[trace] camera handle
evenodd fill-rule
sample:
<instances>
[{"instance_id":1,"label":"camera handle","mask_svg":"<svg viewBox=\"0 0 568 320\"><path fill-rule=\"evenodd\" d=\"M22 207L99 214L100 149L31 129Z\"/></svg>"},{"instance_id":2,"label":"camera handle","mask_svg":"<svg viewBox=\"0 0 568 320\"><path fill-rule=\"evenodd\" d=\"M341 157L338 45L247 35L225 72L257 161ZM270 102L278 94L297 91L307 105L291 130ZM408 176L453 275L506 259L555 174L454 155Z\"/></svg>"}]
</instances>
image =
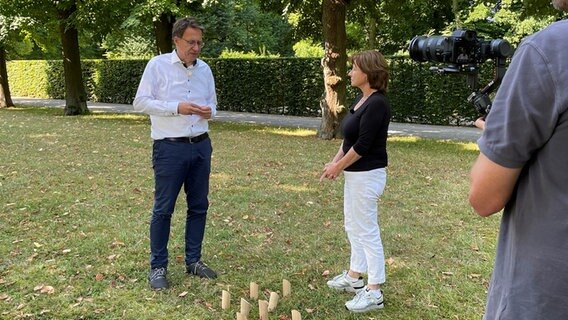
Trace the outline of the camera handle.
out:
<instances>
[{"instance_id":1,"label":"camera handle","mask_svg":"<svg viewBox=\"0 0 568 320\"><path fill-rule=\"evenodd\" d=\"M505 74L506 70L505 63L507 58L496 58L494 61L495 66L494 77L492 81L486 86L480 90L473 92L467 99L467 101L473 103L474 106L479 113L482 114L483 120L489 112L491 108L492 104L489 94L495 90L500 84ZM478 80L478 73L476 69L474 72L468 74L467 77L468 77L467 82L468 86L474 90L476 89Z\"/></svg>"}]
</instances>

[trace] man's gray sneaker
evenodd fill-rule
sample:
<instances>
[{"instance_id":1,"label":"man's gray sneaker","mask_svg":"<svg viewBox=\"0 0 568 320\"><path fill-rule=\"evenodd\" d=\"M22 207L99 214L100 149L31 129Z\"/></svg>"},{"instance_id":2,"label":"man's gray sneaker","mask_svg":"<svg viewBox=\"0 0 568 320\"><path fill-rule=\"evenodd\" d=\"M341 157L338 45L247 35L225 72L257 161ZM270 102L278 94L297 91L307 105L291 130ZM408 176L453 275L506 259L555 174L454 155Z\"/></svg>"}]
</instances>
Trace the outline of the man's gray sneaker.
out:
<instances>
[{"instance_id":1,"label":"man's gray sneaker","mask_svg":"<svg viewBox=\"0 0 568 320\"><path fill-rule=\"evenodd\" d=\"M341 291L356 293L364 288L364 282L362 277L355 281L352 281L347 278L347 271L343 271L342 274L336 276L327 282L328 287Z\"/></svg>"},{"instance_id":2,"label":"man's gray sneaker","mask_svg":"<svg viewBox=\"0 0 568 320\"><path fill-rule=\"evenodd\" d=\"M201 261L197 261L199 262L192 263L186 266L186 271L191 274L196 275L202 278L212 279L217 278L217 275L215 271L214 271Z\"/></svg>"},{"instance_id":3,"label":"man's gray sneaker","mask_svg":"<svg viewBox=\"0 0 568 320\"><path fill-rule=\"evenodd\" d=\"M366 288L363 290L359 291L353 299L345 303L345 306L347 310L357 313L361 313L383 308L384 306L384 298L382 290L380 291L381 295L377 297Z\"/></svg>"},{"instance_id":4,"label":"man's gray sneaker","mask_svg":"<svg viewBox=\"0 0 568 320\"><path fill-rule=\"evenodd\" d=\"M149 276L149 283L151 288L155 290L160 290L167 289L169 286L166 276L167 276L167 268L163 267L158 267L160 268L155 268L151 269Z\"/></svg>"}]
</instances>

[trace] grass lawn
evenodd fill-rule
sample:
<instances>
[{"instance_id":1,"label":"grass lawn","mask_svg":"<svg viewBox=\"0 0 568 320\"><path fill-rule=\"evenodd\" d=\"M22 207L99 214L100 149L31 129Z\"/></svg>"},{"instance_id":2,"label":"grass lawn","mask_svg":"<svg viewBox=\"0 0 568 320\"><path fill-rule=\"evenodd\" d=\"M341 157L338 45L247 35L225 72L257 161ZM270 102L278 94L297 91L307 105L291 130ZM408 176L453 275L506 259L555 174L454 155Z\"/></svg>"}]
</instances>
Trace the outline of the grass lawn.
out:
<instances>
[{"instance_id":1,"label":"grass lawn","mask_svg":"<svg viewBox=\"0 0 568 320\"><path fill-rule=\"evenodd\" d=\"M249 319L258 319L258 303L248 298L250 281L258 282L261 299L268 299L271 291L281 292L283 278L292 283L292 296L281 300L269 319L291 319L291 309L300 310L303 319L479 319L483 313L488 282L491 274L499 216L483 219L474 214L467 202L469 168L478 154L476 144L403 137L390 137L388 148L390 159L387 187L381 199L380 222L387 263L387 282L384 286L385 310L361 315L351 315L342 305L352 296L331 291L326 285L328 278L348 267L349 249L342 222L342 180L322 183L318 181L321 168L337 151L340 141L322 141L315 138L316 131L211 122L211 133L214 148L210 195L210 207L203 254L204 261L221 274L215 282L184 275L183 250L185 204L181 195L173 218L170 242L169 290L160 293L150 290L147 283L149 248L148 232L153 193L149 120L146 116L102 113L77 117L63 117L60 109L15 108L0 111L0 319L234 319L243 297L253 304ZM221 310L221 290L228 290L232 296L230 310Z\"/></svg>"}]
</instances>

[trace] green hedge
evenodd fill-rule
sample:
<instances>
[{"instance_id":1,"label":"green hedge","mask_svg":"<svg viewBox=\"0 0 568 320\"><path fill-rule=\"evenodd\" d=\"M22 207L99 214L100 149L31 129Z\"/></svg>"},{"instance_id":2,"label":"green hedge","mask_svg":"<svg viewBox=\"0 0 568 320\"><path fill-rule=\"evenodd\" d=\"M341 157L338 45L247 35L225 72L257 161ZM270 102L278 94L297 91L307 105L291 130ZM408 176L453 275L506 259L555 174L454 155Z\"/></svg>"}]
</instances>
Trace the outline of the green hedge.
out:
<instances>
[{"instance_id":1,"label":"green hedge","mask_svg":"<svg viewBox=\"0 0 568 320\"><path fill-rule=\"evenodd\" d=\"M205 59L215 74L220 110L305 116L316 116L320 114L319 101L324 91L320 60L311 58L256 58L254 59ZM475 109L466 99L472 91L466 85L466 77L462 75L439 75L429 71L430 65L426 63L420 64L404 58L390 58L391 78L388 95L393 109L393 121L404 122L450 125L470 124L477 116ZM128 104L132 103L147 60L86 60L82 62L85 85L90 101ZM8 61L8 77L12 94L17 96L64 99L64 85L62 61L61 60ZM480 84L484 85L488 83L492 74L492 66L488 63L482 67ZM352 100L358 93L356 88L348 88L348 101Z\"/></svg>"},{"instance_id":2,"label":"green hedge","mask_svg":"<svg viewBox=\"0 0 568 320\"><path fill-rule=\"evenodd\" d=\"M323 79L319 59L293 58L276 58L232 59L213 59L207 60L215 76L220 108L225 110L260 113L312 116L319 114L319 101L323 92Z\"/></svg>"},{"instance_id":3,"label":"green hedge","mask_svg":"<svg viewBox=\"0 0 568 320\"><path fill-rule=\"evenodd\" d=\"M389 98L392 106L393 120L399 122L404 122L449 125L462 125L471 123L479 116L472 104L467 101L467 97L473 92L467 85L467 77L463 74L441 74L430 71L431 64L414 62L408 59L397 58L390 60L391 80L389 84ZM481 66L479 84L485 86L492 79L492 65L488 63Z\"/></svg>"}]
</instances>

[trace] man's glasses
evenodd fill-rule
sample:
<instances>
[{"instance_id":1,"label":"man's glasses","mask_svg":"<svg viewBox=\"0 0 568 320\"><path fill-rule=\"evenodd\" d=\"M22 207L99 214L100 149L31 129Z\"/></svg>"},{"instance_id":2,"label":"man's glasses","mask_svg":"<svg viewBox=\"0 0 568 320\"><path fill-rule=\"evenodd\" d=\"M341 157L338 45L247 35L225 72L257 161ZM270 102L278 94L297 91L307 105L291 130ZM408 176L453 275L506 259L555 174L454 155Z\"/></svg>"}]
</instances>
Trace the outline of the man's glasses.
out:
<instances>
[{"instance_id":1,"label":"man's glasses","mask_svg":"<svg viewBox=\"0 0 568 320\"><path fill-rule=\"evenodd\" d=\"M183 40L184 41L191 47L198 46L196 47L203 48L204 44L204 42L203 41L189 40L184 39L180 37L179 39Z\"/></svg>"}]
</instances>

